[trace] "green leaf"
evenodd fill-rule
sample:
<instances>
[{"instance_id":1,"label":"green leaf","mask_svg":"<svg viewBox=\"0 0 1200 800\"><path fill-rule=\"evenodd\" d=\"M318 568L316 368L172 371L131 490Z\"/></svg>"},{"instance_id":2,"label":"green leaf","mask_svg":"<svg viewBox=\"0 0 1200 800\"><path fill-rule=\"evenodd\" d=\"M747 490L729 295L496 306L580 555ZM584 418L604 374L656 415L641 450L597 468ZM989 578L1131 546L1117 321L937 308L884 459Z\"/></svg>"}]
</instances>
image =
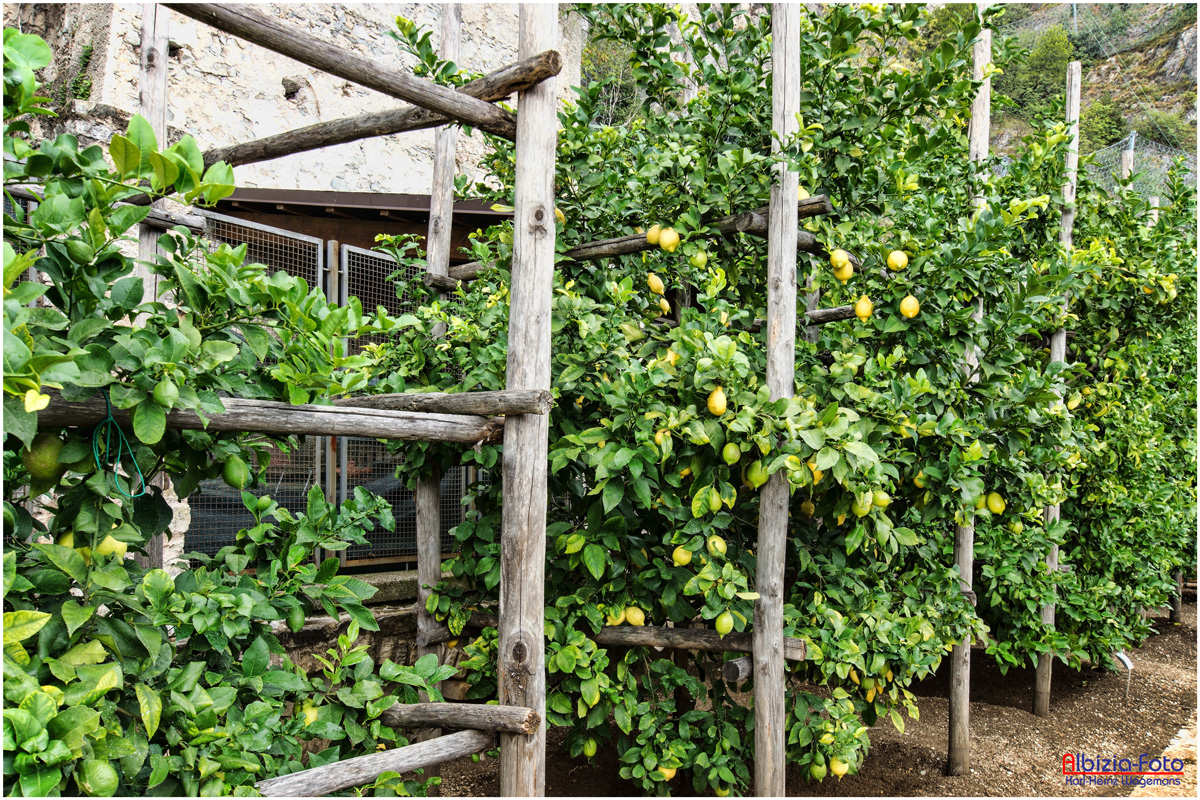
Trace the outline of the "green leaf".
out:
<instances>
[{"instance_id":1,"label":"green leaf","mask_svg":"<svg viewBox=\"0 0 1200 800\"><path fill-rule=\"evenodd\" d=\"M87 568L82 556L72 548L53 544L33 544L34 548L43 553L52 564L79 583L83 584L87 582Z\"/></svg>"},{"instance_id":2,"label":"green leaf","mask_svg":"<svg viewBox=\"0 0 1200 800\"><path fill-rule=\"evenodd\" d=\"M163 437L166 427L166 414L162 407L156 403L148 400L141 403L134 408L132 419L134 433L143 443L152 445L158 443Z\"/></svg>"},{"instance_id":3,"label":"green leaf","mask_svg":"<svg viewBox=\"0 0 1200 800\"><path fill-rule=\"evenodd\" d=\"M157 606L163 605L166 600L175 590L174 579L164 569L151 569L143 577L142 584L143 592L152 605Z\"/></svg>"},{"instance_id":4,"label":"green leaf","mask_svg":"<svg viewBox=\"0 0 1200 800\"><path fill-rule=\"evenodd\" d=\"M605 486L602 493L602 500L604 508L606 514L611 512L620 502L624 496L624 484L622 480L618 478L612 478Z\"/></svg>"},{"instance_id":5,"label":"green leaf","mask_svg":"<svg viewBox=\"0 0 1200 800\"><path fill-rule=\"evenodd\" d=\"M593 677L582 681L580 685L581 693L584 700L588 703L589 707L594 707L600 700L599 682L597 678Z\"/></svg>"},{"instance_id":6,"label":"green leaf","mask_svg":"<svg viewBox=\"0 0 1200 800\"><path fill-rule=\"evenodd\" d=\"M859 458L870 463L875 463L879 460L876 452L868 445L860 441L850 441L845 443L844 449Z\"/></svg>"},{"instance_id":7,"label":"green leaf","mask_svg":"<svg viewBox=\"0 0 1200 800\"><path fill-rule=\"evenodd\" d=\"M7 612L3 613L3 644L9 644L23 641L38 633L51 618L50 614L43 612L24 610L23 611Z\"/></svg>"},{"instance_id":8,"label":"green leaf","mask_svg":"<svg viewBox=\"0 0 1200 800\"><path fill-rule=\"evenodd\" d=\"M72 635L95 613L95 608L91 606L80 606L75 600L69 600L64 602L61 608L62 617L67 627L68 635Z\"/></svg>"},{"instance_id":9,"label":"green leaf","mask_svg":"<svg viewBox=\"0 0 1200 800\"><path fill-rule=\"evenodd\" d=\"M77 645L61 655L58 660L74 667L85 665L98 664L104 662L107 657L107 653L102 643L97 640L90 640Z\"/></svg>"},{"instance_id":10,"label":"green leaf","mask_svg":"<svg viewBox=\"0 0 1200 800\"><path fill-rule=\"evenodd\" d=\"M77 756L82 747L85 737L99 728L100 720L99 712L83 706L74 706L64 710L47 723L46 727L52 738L60 740Z\"/></svg>"},{"instance_id":11,"label":"green leaf","mask_svg":"<svg viewBox=\"0 0 1200 800\"><path fill-rule=\"evenodd\" d=\"M121 181L135 176L141 164L141 153L138 147L125 136L118 134L112 137L109 146L109 154L113 162Z\"/></svg>"},{"instance_id":12,"label":"green leaf","mask_svg":"<svg viewBox=\"0 0 1200 800\"><path fill-rule=\"evenodd\" d=\"M154 689L140 683L135 686L135 690L138 700L141 718L146 729L147 738L152 738L157 730L160 723L163 707L162 699Z\"/></svg>"},{"instance_id":13,"label":"green leaf","mask_svg":"<svg viewBox=\"0 0 1200 800\"><path fill-rule=\"evenodd\" d=\"M598 580L603 576L606 564L606 554L604 549L598 545L594 544L589 544L583 549L582 558L584 564L590 573Z\"/></svg>"},{"instance_id":14,"label":"green leaf","mask_svg":"<svg viewBox=\"0 0 1200 800\"><path fill-rule=\"evenodd\" d=\"M826 446L817 453L815 460L818 470L826 470L836 464L841 458L840 453L832 447Z\"/></svg>"}]
</instances>

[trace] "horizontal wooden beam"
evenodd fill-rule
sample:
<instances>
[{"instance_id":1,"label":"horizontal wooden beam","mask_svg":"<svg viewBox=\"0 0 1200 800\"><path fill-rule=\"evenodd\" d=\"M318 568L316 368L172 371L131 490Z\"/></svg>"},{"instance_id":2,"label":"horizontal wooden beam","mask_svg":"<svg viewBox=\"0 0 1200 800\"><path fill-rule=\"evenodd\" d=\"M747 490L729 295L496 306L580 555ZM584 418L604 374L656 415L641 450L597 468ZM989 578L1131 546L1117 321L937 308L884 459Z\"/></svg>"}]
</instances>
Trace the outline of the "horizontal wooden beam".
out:
<instances>
[{"instance_id":1,"label":"horizontal wooden beam","mask_svg":"<svg viewBox=\"0 0 1200 800\"><path fill-rule=\"evenodd\" d=\"M607 626L591 638L598 644L609 646L650 646L679 649L701 650L715 652L727 652L750 653L752 648L751 633L728 634L722 638L715 630L684 628L673 628L649 626L624 626ZM801 661L806 659L806 646L803 640L784 637L784 657L788 660Z\"/></svg>"},{"instance_id":2,"label":"horizontal wooden beam","mask_svg":"<svg viewBox=\"0 0 1200 800\"><path fill-rule=\"evenodd\" d=\"M169 8L224 32L325 72L437 113L451 120L476 127L512 141L517 137L515 115L492 104L394 68L388 64L349 52L256 10L254 6L236 4L172 3Z\"/></svg>"},{"instance_id":3,"label":"horizontal wooden beam","mask_svg":"<svg viewBox=\"0 0 1200 800\"><path fill-rule=\"evenodd\" d=\"M158 209L152 209L145 219L140 224L165 230L181 225L193 231L204 232L206 225L205 217L198 215L176 213ZM41 203L43 199L27 188L15 187L9 187L4 190L15 198ZM145 202L119 202L114 205L118 207L133 205L148 205L150 200L147 195Z\"/></svg>"},{"instance_id":4,"label":"horizontal wooden beam","mask_svg":"<svg viewBox=\"0 0 1200 800\"><path fill-rule=\"evenodd\" d=\"M722 666L722 675L725 681L731 683L740 683L746 681L752 676L753 670L753 657L750 655L745 655L725 662Z\"/></svg>"},{"instance_id":5,"label":"horizontal wooden beam","mask_svg":"<svg viewBox=\"0 0 1200 800\"><path fill-rule=\"evenodd\" d=\"M293 154L374 137L430 128L450 123L449 118L420 107L406 106L394 109L325 122L243 143L209 150L204 153L205 166L224 161L234 166L265 161ZM536 56L508 66L463 85L456 91L487 102L500 101L561 72L562 61L558 51L546 51Z\"/></svg>"},{"instance_id":6,"label":"horizontal wooden beam","mask_svg":"<svg viewBox=\"0 0 1200 800\"><path fill-rule=\"evenodd\" d=\"M458 638L460 634L452 634L448 627L443 625L426 631L419 631L416 638L416 642L419 647L427 647L431 645L446 642ZM472 611L464 628L473 628L480 629L490 627L494 628L498 627L499 621L498 616L492 613Z\"/></svg>"},{"instance_id":7,"label":"horizontal wooden beam","mask_svg":"<svg viewBox=\"0 0 1200 800\"><path fill-rule=\"evenodd\" d=\"M343 790L373 782L382 772L404 773L426 768L496 747L496 733L471 730L459 732L394 749L374 753L258 782L255 786L263 796L280 797L322 797Z\"/></svg>"},{"instance_id":8,"label":"horizontal wooden beam","mask_svg":"<svg viewBox=\"0 0 1200 800\"><path fill-rule=\"evenodd\" d=\"M434 441L468 443L496 441L503 429L502 418L308 405L293 405L272 401L230 398L221 398L227 411L209 415L206 426L195 412L176 409L167 415L167 428L181 430L201 430L279 434L342 436L411 441ZM49 406L38 413L39 426L90 427L102 422L107 416L105 400L99 395L83 402L66 402L54 391ZM122 427L130 427L130 416L127 410L113 409L113 416Z\"/></svg>"},{"instance_id":9,"label":"horizontal wooden beam","mask_svg":"<svg viewBox=\"0 0 1200 800\"><path fill-rule=\"evenodd\" d=\"M531 735L536 732L540 723L540 715L533 709L516 706L505 706L465 703L424 703L395 705L381 715L382 721L392 728L416 728L423 727L463 729Z\"/></svg>"},{"instance_id":10,"label":"horizontal wooden beam","mask_svg":"<svg viewBox=\"0 0 1200 800\"><path fill-rule=\"evenodd\" d=\"M626 236L589 242L567 251L564 256L571 261L586 261L632 254L656 249L658 245L648 243L645 234L633 234ZM752 212L730 215L718 219L709 224L715 227L717 234L727 236L741 231L765 237L766 228L758 229L757 220L764 219L768 209L764 207ZM448 276L426 277L426 285L445 290L453 290L459 281L474 280L486 267L480 262L470 262L465 264L450 267ZM829 214L834 211L827 196L819 195L798 201L798 212L801 219ZM810 247L815 246L815 238L805 232L800 232L813 241ZM742 224L749 225L752 229L743 230Z\"/></svg>"},{"instance_id":11,"label":"horizontal wooden beam","mask_svg":"<svg viewBox=\"0 0 1200 800\"><path fill-rule=\"evenodd\" d=\"M853 306L847 305L827 308L820 308L804 312L806 318L805 325L819 325L854 318L856 314ZM678 326L678 321L665 316L654 319L653 323L672 328ZM766 321L761 319L754 319L747 329L754 332L761 331Z\"/></svg>"},{"instance_id":12,"label":"horizontal wooden beam","mask_svg":"<svg viewBox=\"0 0 1200 800\"><path fill-rule=\"evenodd\" d=\"M383 409L387 410L485 416L496 416L520 414L548 415L553 403L551 392L542 390L500 390L494 391L451 393L399 393L341 398L334 401L336 407Z\"/></svg>"}]
</instances>

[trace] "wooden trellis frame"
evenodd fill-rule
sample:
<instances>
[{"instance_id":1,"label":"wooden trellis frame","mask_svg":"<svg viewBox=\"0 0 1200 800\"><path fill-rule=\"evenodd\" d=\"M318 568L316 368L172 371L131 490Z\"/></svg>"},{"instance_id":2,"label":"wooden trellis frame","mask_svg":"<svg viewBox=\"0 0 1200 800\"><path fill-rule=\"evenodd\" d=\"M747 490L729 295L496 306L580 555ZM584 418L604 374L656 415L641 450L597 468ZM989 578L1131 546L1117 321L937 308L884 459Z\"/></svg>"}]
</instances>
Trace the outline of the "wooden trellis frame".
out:
<instances>
[{"instance_id":1,"label":"wooden trellis frame","mask_svg":"<svg viewBox=\"0 0 1200 800\"><path fill-rule=\"evenodd\" d=\"M383 772L427 768L501 744L501 794L534 797L545 793L544 581L550 367L550 311L555 253L554 194L556 129L557 9L548 3L520 5L518 62L455 91L337 48L244 5L146 3L142 11L153 35L143 35L143 91L149 90L152 76L165 87L165 58L145 59L165 38L165 7L328 73L412 103L414 107L328 123L206 153L206 163L226 158L242 164L400 131L439 127L428 246L428 284L448 290L475 276L467 269L449 270L454 138L446 124L468 124L516 141L516 175L507 386L506 391L344 398L331 408L226 398L226 413L210 415L206 425L191 411L168 414L168 428L297 434L344 435L396 440L461 442L504 441L500 612L494 621L499 630L500 707L420 704L386 715L392 726L468 728L461 732L258 783L264 796L315 796L369 782ZM784 662L807 657L803 641L783 637L783 583L788 497L787 479L778 473L763 487L754 632L721 637L709 630L658 628L607 628L595 637L597 643L753 654L730 663L738 677L756 676L756 791L763 796L784 794ZM768 318L750 326L767 329L768 383L773 399L794 394L797 251L826 254L811 234L798 230L798 219L833 212L824 196L796 202L798 177L781 164L769 206L716 220L714 236L743 232L768 238ZM797 5L778 4L772 13L773 128L785 137L797 131L800 94L800 17ZM431 586L441 578L436 518L438 483L425 481L417 493L420 583ZM76 426L96 424L106 415L99 399L70 404L57 397L39 416L40 425ZM642 235L592 243L567 254L581 260L650 250ZM417 603L419 649L434 653L449 636ZM805 311L809 337L816 325L853 317L853 308L816 309L814 292ZM146 225L163 228L187 220L155 209ZM165 88L159 97L143 98L143 109L165 117ZM518 115L492 104L520 90ZM453 57L453 19L443 27L443 55ZM127 414L116 412L118 422L128 425Z\"/></svg>"}]
</instances>

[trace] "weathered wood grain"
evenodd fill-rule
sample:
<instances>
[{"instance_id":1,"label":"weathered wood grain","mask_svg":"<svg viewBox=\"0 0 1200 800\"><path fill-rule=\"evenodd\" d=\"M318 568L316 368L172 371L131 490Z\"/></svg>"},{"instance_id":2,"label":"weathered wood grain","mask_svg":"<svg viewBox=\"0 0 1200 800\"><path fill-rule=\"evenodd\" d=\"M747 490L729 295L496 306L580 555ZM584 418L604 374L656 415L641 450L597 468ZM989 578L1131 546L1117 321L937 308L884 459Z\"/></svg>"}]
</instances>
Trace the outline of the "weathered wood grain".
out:
<instances>
[{"instance_id":1,"label":"weathered wood grain","mask_svg":"<svg viewBox=\"0 0 1200 800\"><path fill-rule=\"evenodd\" d=\"M342 790L372 782L382 773L388 771L403 773L426 768L495 747L497 734L476 730L468 730L395 749L370 754L259 782L255 786L264 797L323 797Z\"/></svg>"},{"instance_id":2,"label":"weathered wood grain","mask_svg":"<svg viewBox=\"0 0 1200 800\"><path fill-rule=\"evenodd\" d=\"M755 589L760 596L755 602L752 642L755 718L755 793L760 796L784 796L786 785L785 721L786 715L783 646L783 590L789 510L790 485L782 470L771 476L761 491ZM797 317L797 213L798 175L783 162L776 166L777 178L772 184L768 232L767 285L766 380L772 401L795 396L795 352ZM772 151L778 154L781 140L786 140L799 130L801 82L800 5L782 3L771 6L772 48Z\"/></svg>"},{"instance_id":3,"label":"weathered wood grain","mask_svg":"<svg viewBox=\"0 0 1200 800\"><path fill-rule=\"evenodd\" d=\"M723 652L752 653L752 636L748 633L732 633L722 637L713 629L672 628L652 626L623 626L607 626L591 638L598 644L609 646L646 646ZM798 661L806 659L806 647L802 640L785 636L783 640L784 659Z\"/></svg>"},{"instance_id":4,"label":"weathered wood grain","mask_svg":"<svg viewBox=\"0 0 1200 800\"><path fill-rule=\"evenodd\" d=\"M423 703L396 705L381 715L383 722L393 728L441 727L529 735L535 732L540 724L540 717L533 709L518 707L468 703Z\"/></svg>"},{"instance_id":5,"label":"weathered wood grain","mask_svg":"<svg viewBox=\"0 0 1200 800\"><path fill-rule=\"evenodd\" d=\"M727 661L722 665L722 677L726 682L736 684L741 683L749 679L753 673L753 656L746 655Z\"/></svg>"},{"instance_id":6,"label":"weathered wood grain","mask_svg":"<svg viewBox=\"0 0 1200 800\"><path fill-rule=\"evenodd\" d=\"M503 458L503 495L498 664L499 704L531 708L544 719L546 692L544 619L548 445L548 417L544 415L509 416ZM557 125L557 81L551 78L520 93L515 155L514 234L506 379L508 389L549 390L551 379L551 310L555 248L554 189ZM546 730L544 721L530 737L501 733L500 792L501 796L542 796L545 792L546 760ZM558 13L555 5L522 3L519 12L518 59L558 47Z\"/></svg>"},{"instance_id":7,"label":"weathered wood grain","mask_svg":"<svg viewBox=\"0 0 1200 800\"><path fill-rule=\"evenodd\" d=\"M947 774L953 776L970 775L969 707L970 699L970 654L971 642L967 641L952 648L950 663L950 681ZM990 79L984 80L985 69L991 58L991 31L985 28L973 44L973 78L983 82L972 104L968 144L969 161L980 162L988 157L990 118ZM959 570L961 590L973 598L973 558L974 524L969 522L955 527L954 540L954 560ZM973 376L978 363L978 354L973 346L967 348L963 359L968 370ZM977 208L984 200L979 192L973 192L972 205ZM971 316L977 322L982 316L981 300Z\"/></svg>"},{"instance_id":8,"label":"weathered wood grain","mask_svg":"<svg viewBox=\"0 0 1200 800\"><path fill-rule=\"evenodd\" d=\"M208 415L207 427L195 412L176 409L167 415L167 429L228 431L331 436L344 436L411 441L436 441L475 443L496 439L505 424L502 418L306 405L295 406L276 401L222 398L226 412ZM67 402L52 390L50 406L38 413L39 426L85 427L96 425L106 417L105 400L98 395L84 402ZM120 425L130 428L130 416L127 410L113 409L113 416Z\"/></svg>"},{"instance_id":9,"label":"weathered wood grain","mask_svg":"<svg viewBox=\"0 0 1200 800\"><path fill-rule=\"evenodd\" d=\"M418 645L422 646L449 641L458 638L459 634L453 634L447 626L440 624L426 631L419 631L416 640ZM499 620L497 615L489 613L476 611L471 613L465 627L480 629L488 627L498 628Z\"/></svg>"},{"instance_id":10,"label":"weathered wood grain","mask_svg":"<svg viewBox=\"0 0 1200 800\"><path fill-rule=\"evenodd\" d=\"M254 6L235 4L178 3L170 5L171 9L231 35L330 74L440 114L454 121L473 126L510 140L516 136L516 122L512 113L464 93L416 77L404 70L349 52L258 11Z\"/></svg>"},{"instance_id":11,"label":"weathered wood grain","mask_svg":"<svg viewBox=\"0 0 1200 800\"><path fill-rule=\"evenodd\" d=\"M378 395L342 398L335 401L335 406L350 408L369 408L402 411L490 416L498 416L518 414L547 414L554 403L551 392L543 390L499 390L493 391L450 393L394 393Z\"/></svg>"},{"instance_id":12,"label":"weathered wood grain","mask_svg":"<svg viewBox=\"0 0 1200 800\"><path fill-rule=\"evenodd\" d=\"M449 118L414 105L324 122L242 143L211 149L203 153L206 167L222 160L235 166L266 161L294 154L370 138L446 125L452 122ZM562 66L561 56L556 51L547 51L496 71L463 85L457 91L487 102L500 101L545 79L559 74Z\"/></svg>"},{"instance_id":13,"label":"weathered wood grain","mask_svg":"<svg viewBox=\"0 0 1200 800\"><path fill-rule=\"evenodd\" d=\"M1066 80L1066 119L1070 140L1066 157L1066 182L1063 188L1063 210L1059 238L1060 244L1069 251L1073 243L1073 229L1076 212L1075 201L1077 186L1079 125L1081 91L1081 62L1073 61L1068 64ZM1036 672L1032 711L1036 716L1045 717L1049 715L1053 662L1052 654L1039 654ZM1065 361L1067 336L1065 329L1060 327L1050 338L1050 363ZM1041 609L1041 623L1052 627L1055 622L1055 603L1049 601ZM1047 526L1058 521L1062 512L1059 503L1044 508L1043 516ZM1052 571L1057 568L1059 554L1057 545L1051 545L1045 559L1047 569ZM1067 309L1069 298L1063 298L1063 311ZM1126 166L1122 159L1122 170Z\"/></svg>"}]
</instances>

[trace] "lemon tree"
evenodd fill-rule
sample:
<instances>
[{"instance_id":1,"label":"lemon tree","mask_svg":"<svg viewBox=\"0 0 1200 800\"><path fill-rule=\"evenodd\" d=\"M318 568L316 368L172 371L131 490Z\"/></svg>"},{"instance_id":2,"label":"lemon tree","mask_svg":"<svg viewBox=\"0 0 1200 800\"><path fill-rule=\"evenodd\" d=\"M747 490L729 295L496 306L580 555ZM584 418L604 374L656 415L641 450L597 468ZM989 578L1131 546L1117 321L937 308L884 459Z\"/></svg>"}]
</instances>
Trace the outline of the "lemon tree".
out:
<instances>
[{"instance_id":1,"label":"lemon tree","mask_svg":"<svg viewBox=\"0 0 1200 800\"><path fill-rule=\"evenodd\" d=\"M1050 365L1043 338L1064 323L1081 338L1084 315L1062 316L1062 297L1104 297L1091 248L1120 251L1129 236L1185 260L1195 251L1184 219L1195 203L1183 187L1149 233L1132 196L1126 212L1084 189L1074 254L1057 246L1066 129L1050 119L1027 135L1003 178L966 157L972 45L981 21L970 21L912 62L894 44L916 40L926 19L918 6L831 7L805 15L801 132L778 155L800 174L803 192L828 194L837 213L803 223L828 254L801 254L801 279L811 275L824 306L855 305L857 319L823 326L818 342L796 344L797 397L772 403L765 388L763 337L749 323L765 315L765 241L712 235L711 220L768 203L771 165L769 21L728 7L701 6L697 19L654 4L583 7L594 35L621 41L650 112L621 127L593 125L604 86L585 86L560 115L556 204L564 211L557 246L643 233L656 249L603 262L559 262L553 300L553 350L547 596L550 725L570 726L569 753L615 744L624 775L652 794L672 790L660 767L686 775L692 791L739 792L748 788L752 710L735 699L720 677L719 657L693 653L687 670L642 648L609 652L591 639L604 624L703 625L721 633L751 629L758 488L780 470L793 485L785 631L808 642L811 659L788 669L828 691L789 693L788 756L815 779L850 774L867 756L867 728L886 716L899 729L916 709L907 686L937 669L953 643L988 633L989 651L1005 666L1050 651L1070 661L1146 634L1095 603L1097 587L1150 602L1164 599L1168 571L1187 557L1177 523L1195 512L1185 478L1194 419L1183 412L1195 366L1186 354L1187 322L1171 330L1179 379L1155 384L1184 422L1169 433L1134 404L1120 404L1144 428L1138 452L1168 436L1180 461L1171 514L1138 519L1139 531L1154 531L1156 561L1130 566L1130 539L1116 546L1119 522L1075 523L1091 492L1086 468L1104 433L1070 398L1094 375L1086 362ZM457 292L453 314L407 285L420 309L400 319L396 341L379 349L387 390L502 388L511 229L502 226L473 236L470 256L493 268ZM450 566L466 583L441 585L431 603L457 630L472 606L495 599L499 577L499 489L482 483L471 496L480 512L455 530L463 554ZM1138 308L1167 313L1173 288L1185 307L1192 278L1182 267L1138 264ZM953 525L967 521L977 526L978 610L961 597L952 561ZM490 181L472 187L500 204L512 202L512 145L494 140ZM497 465L499 450L429 447L415 461ZM494 693L493 637L473 645L476 697ZM447 324L448 337L415 368L410 355L437 322ZM1077 571L1048 575L1038 564L1053 543ZM1064 611L1064 623L1052 632L1040 623L1040 605L1055 597ZM996 68L1024 56L1011 41L997 37ZM1047 528L1041 509L1062 501L1064 520ZM1117 492L1111 461L1098 485ZM968 347L980 353L976 369L963 367ZM1114 544L1120 567L1100 566ZM679 322L670 328L655 322L665 312ZM678 90L687 81L701 88L694 97Z\"/></svg>"}]
</instances>

